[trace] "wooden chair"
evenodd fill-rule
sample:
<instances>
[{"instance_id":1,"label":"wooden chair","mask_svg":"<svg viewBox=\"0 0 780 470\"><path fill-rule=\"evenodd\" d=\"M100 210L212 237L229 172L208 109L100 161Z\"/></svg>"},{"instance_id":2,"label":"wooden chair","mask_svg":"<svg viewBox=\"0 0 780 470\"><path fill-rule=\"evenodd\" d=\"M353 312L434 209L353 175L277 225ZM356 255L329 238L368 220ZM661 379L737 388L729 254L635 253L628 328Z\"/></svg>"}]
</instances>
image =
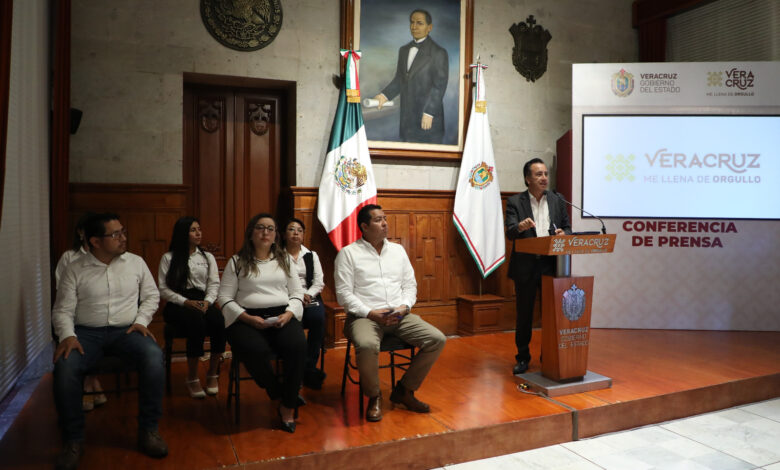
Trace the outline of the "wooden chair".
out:
<instances>
[{"instance_id":1,"label":"wooden chair","mask_svg":"<svg viewBox=\"0 0 780 470\"><path fill-rule=\"evenodd\" d=\"M385 364L379 364L379 369L389 368L391 375L391 387L394 388L396 384L396 379L395 374L396 368L406 372L415 354L415 347L405 342L396 336L391 334L385 334L380 344L380 353L385 352L389 353L389 362ZM364 395L360 383L359 375L357 380L352 377L351 370L357 370L357 365L353 363L352 358L351 351L353 347L352 341L348 339L342 378L341 395L344 396L347 379L348 381L359 386L359 395L360 415L362 416L364 412ZM401 359L401 363L396 360L396 356ZM404 354L405 349L409 351Z\"/></svg>"}]
</instances>

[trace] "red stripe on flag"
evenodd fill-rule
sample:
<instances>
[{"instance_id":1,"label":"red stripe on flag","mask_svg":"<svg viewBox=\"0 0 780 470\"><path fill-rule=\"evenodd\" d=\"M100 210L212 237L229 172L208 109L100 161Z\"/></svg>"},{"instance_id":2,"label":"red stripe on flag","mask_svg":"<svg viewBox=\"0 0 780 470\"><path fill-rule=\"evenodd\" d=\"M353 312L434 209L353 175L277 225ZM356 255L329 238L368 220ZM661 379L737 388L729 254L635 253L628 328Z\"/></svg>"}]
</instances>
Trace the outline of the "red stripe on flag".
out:
<instances>
[{"instance_id":1,"label":"red stripe on flag","mask_svg":"<svg viewBox=\"0 0 780 470\"><path fill-rule=\"evenodd\" d=\"M329 231L328 236L338 252L344 247L359 239L362 236L357 223L357 214L361 208L369 204L376 204L376 195L358 205L345 219L330 232Z\"/></svg>"}]
</instances>

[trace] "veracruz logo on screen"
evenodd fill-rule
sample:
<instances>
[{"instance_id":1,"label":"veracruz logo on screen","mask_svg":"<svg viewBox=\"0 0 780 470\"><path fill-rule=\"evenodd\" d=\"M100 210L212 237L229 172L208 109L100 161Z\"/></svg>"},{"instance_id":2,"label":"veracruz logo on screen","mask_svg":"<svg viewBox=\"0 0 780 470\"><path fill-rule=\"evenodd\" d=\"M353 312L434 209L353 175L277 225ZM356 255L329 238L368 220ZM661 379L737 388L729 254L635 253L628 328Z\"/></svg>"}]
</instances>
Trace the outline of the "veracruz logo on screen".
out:
<instances>
[{"instance_id":1,"label":"veracruz logo on screen","mask_svg":"<svg viewBox=\"0 0 780 470\"><path fill-rule=\"evenodd\" d=\"M644 153L644 160L650 169L674 169L677 174L645 174L642 178L645 183L761 183L761 176L746 174L751 169L761 169L760 158L762 154L756 153L688 153L671 151L666 148L660 148L651 153ZM621 154L613 155L608 153L605 157L606 180L610 182L635 181L637 166L634 162L637 160L634 154L625 155ZM699 174L693 175L685 173L708 168L720 170L724 174Z\"/></svg>"}]
</instances>

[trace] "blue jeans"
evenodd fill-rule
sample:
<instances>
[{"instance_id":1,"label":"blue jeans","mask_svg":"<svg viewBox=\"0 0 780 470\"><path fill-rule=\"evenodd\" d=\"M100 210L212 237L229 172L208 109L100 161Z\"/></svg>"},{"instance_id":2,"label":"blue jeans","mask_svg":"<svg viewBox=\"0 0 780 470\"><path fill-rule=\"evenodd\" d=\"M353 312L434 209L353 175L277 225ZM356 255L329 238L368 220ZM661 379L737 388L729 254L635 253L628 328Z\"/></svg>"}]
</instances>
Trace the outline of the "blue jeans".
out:
<instances>
[{"instance_id":1,"label":"blue jeans","mask_svg":"<svg viewBox=\"0 0 780 470\"><path fill-rule=\"evenodd\" d=\"M71 351L67 359L60 357L55 364L53 385L55 402L63 435L65 441L82 441L84 437L85 414L82 409L83 383L84 376L105 354L119 356L122 360L136 365L139 376L138 388L139 408L138 420L139 430L147 430L156 431L158 421L162 413L162 400L164 391L165 375L162 350L153 339L136 332L125 334L129 326L117 327L87 327L76 325L75 334L84 351L83 355L77 350Z\"/></svg>"}]
</instances>

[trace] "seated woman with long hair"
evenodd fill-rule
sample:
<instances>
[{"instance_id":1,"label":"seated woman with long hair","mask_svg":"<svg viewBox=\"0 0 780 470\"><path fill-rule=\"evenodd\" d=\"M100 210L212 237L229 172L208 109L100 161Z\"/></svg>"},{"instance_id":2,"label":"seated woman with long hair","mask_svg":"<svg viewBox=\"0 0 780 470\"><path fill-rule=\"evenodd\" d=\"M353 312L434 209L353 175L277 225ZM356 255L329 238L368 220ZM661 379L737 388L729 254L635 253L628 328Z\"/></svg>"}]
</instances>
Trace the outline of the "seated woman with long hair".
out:
<instances>
[{"instance_id":1,"label":"seated woman with long hair","mask_svg":"<svg viewBox=\"0 0 780 470\"><path fill-rule=\"evenodd\" d=\"M290 264L288 255L280 248L275 221L270 214L262 213L253 217L246 227L243 245L239 252L229 260L224 270L217 300L222 308L227 328L227 336L232 348L258 385L265 388L271 400L280 399L279 414L283 430L291 433L295 431L299 389L302 381L306 350L306 340L301 323L303 308L302 304L303 292L295 266ZM273 351L283 362L283 380L279 380L273 370L270 359Z\"/></svg>"},{"instance_id":2,"label":"seated woman with long hair","mask_svg":"<svg viewBox=\"0 0 780 470\"><path fill-rule=\"evenodd\" d=\"M307 338L307 352L303 383L306 387L317 390L321 389L326 374L316 366L319 358L324 337L325 311L320 295L325 285L322 267L318 255L303 245L305 226L302 220L293 217L286 223L282 237L283 248L290 254L291 261L296 267L304 293L303 300L304 307L302 324L305 329L310 329Z\"/></svg>"},{"instance_id":3,"label":"seated woman with long hair","mask_svg":"<svg viewBox=\"0 0 780 470\"><path fill-rule=\"evenodd\" d=\"M202 234L199 222L195 217L182 217L175 223L168 252L164 254L160 262L158 274L158 285L161 297L167 302L163 312L164 320L186 334L186 354L188 366L186 385L190 396L194 398L205 398L206 394L213 395L218 394L218 368L221 355L225 350L226 340L223 314L214 304L219 286L218 268L214 256L200 248ZM206 388L204 393L198 375L198 359L205 354L203 344L207 334L210 338L210 349L211 353L209 367L206 377Z\"/></svg>"}]
</instances>

